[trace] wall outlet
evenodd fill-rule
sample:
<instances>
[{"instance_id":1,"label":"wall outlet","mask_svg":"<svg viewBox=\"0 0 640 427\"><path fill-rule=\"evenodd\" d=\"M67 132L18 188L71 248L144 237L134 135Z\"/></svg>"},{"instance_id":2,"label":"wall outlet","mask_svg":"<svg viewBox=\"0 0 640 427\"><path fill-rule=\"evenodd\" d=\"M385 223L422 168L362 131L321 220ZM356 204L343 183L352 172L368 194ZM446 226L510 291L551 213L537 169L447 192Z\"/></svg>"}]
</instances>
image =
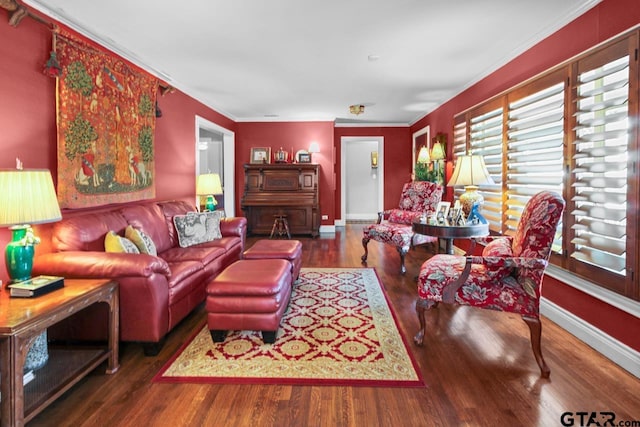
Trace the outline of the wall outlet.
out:
<instances>
[{"instance_id":1,"label":"wall outlet","mask_svg":"<svg viewBox=\"0 0 640 427\"><path fill-rule=\"evenodd\" d=\"M322 215L322 220L328 220L328 215Z\"/></svg>"}]
</instances>

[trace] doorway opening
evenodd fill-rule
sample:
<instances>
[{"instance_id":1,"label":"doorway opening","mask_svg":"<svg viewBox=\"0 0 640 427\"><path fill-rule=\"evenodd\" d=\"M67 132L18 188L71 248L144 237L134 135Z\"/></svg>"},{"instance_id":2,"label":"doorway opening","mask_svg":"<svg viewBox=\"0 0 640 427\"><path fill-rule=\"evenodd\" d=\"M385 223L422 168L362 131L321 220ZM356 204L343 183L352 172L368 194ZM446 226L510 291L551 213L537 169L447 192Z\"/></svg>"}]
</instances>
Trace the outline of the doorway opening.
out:
<instances>
[{"instance_id":1,"label":"doorway opening","mask_svg":"<svg viewBox=\"0 0 640 427\"><path fill-rule=\"evenodd\" d=\"M231 131L196 115L196 177L201 174L210 173L217 173L220 175L223 191L222 196L215 196L222 208L223 208L227 217L235 216L235 134ZM196 205L199 206L200 201L196 199Z\"/></svg>"},{"instance_id":2,"label":"doorway opening","mask_svg":"<svg viewBox=\"0 0 640 427\"><path fill-rule=\"evenodd\" d=\"M367 222L374 222L377 218L377 213L383 210L384 202L384 137L341 137L341 218L335 222L337 226L344 226L348 221Z\"/></svg>"}]
</instances>

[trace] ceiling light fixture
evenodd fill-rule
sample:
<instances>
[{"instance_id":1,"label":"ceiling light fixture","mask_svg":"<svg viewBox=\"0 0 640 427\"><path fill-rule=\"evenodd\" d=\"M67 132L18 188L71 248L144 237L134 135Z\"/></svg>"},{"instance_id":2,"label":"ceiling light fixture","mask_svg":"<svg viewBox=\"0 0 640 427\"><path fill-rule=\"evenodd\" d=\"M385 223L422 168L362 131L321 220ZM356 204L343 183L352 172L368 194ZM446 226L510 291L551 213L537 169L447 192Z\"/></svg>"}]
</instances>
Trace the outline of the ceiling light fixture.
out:
<instances>
[{"instance_id":1,"label":"ceiling light fixture","mask_svg":"<svg viewBox=\"0 0 640 427\"><path fill-rule=\"evenodd\" d=\"M351 114L353 114L358 115L364 113L365 107L364 105L352 105L348 107Z\"/></svg>"}]
</instances>

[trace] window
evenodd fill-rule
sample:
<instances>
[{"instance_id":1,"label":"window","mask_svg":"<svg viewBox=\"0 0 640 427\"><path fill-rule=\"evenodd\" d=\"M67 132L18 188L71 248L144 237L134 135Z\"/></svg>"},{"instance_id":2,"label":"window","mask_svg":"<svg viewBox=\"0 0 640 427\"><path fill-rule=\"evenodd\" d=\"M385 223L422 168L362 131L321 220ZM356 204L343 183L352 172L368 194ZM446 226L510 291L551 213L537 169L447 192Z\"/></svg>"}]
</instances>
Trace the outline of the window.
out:
<instances>
[{"instance_id":1,"label":"window","mask_svg":"<svg viewBox=\"0 0 640 427\"><path fill-rule=\"evenodd\" d=\"M627 235L629 188L627 184L630 134L629 108L630 94L630 59L626 41L621 41L604 51L578 62L575 67L576 92L574 102L575 125L572 140L572 180L570 212L571 234L571 244L569 252L574 269L584 275L595 275L605 281L606 287L625 294L627 270L627 240L632 237Z\"/></svg>"},{"instance_id":2,"label":"window","mask_svg":"<svg viewBox=\"0 0 640 427\"><path fill-rule=\"evenodd\" d=\"M503 232L508 235L514 235L524 206L533 195L542 190L550 190L563 195L563 165L566 80L561 72L526 86L508 95L507 140L505 226ZM559 224L552 250L559 253L562 249L562 224Z\"/></svg>"},{"instance_id":3,"label":"window","mask_svg":"<svg viewBox=\"0 0 640 427\"><path fill-rule=\"evenodd\" d=\"M567 203L563 224L559 225L553 248L552 262L609 289L640 301L640 286L635 275L639 261L640 244L636 229L640 199L637 166L640 156L638 146L638 122L629 118L639 116L638 30L555 68L454 118L454 156L469 151L483 156L496 186L480 187L485 200L483 214L490 222L490 230L507 235L514 234L524 206L532 195L545 189L561 193Z\"/></svg>"},{"instance_id":4,"label":"window","mask_svg":"<svg viewBox=\"0 0 640 427\"><path fill-rule=\"evenodd\" d=\"M483 156L488 171L496 185L481 185L478 191L484 198L482 213L489 223L490 230L498 232L502 231L502 166L503 160L502 156L503 150L502 133L503 111L502 105L495 109L490 103L490 111L481 111L476 115L470 118L470 133L469 150L471 154Z\"/></svg>"}]
</instances>

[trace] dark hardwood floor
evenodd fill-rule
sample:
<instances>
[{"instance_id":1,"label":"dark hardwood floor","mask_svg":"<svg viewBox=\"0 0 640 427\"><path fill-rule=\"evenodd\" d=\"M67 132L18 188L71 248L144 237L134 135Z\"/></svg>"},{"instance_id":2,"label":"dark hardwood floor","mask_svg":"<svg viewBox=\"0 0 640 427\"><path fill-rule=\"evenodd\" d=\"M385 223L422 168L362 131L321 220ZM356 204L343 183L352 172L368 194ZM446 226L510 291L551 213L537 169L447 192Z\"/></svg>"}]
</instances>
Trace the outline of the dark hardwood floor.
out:
<instances>
[{"instance_id":1,"label":"dark hardwood floor","mask_svg":"<svg viewBox=\"0 0 640 427\"><path fill-rule=\"evenodd\" d=\"M402 333L406 336L426 383L425 388L400 388L309 386L152 384L151 379L206 316L202 306L180 324L169 336L163 349L157 357L145 357L138 344L122 344L120 353L121 369L114 375L105 375L101 366L31 421L30 426L374 426L560 426L563 412L614 412L617 421L640 420L640 380L616 365L547 319L543 319L543 353L552 373L549 380L542 379L530 347L527 326L518 316L465 307L440 306L428 314L428 330L424 347L416 347L410 340L419 327L413 306L416 294L414 278L422 262L432 254L429 247L416 248L407 255L407 275L399 275L399 256L393 248L376 242L370 242L368 266L375 268L388 293ZM300 237L304 247L303 267L360 267L362 225L349 225L332 235L324 235L315 239Z\"/></svg>"}]
</instances>

